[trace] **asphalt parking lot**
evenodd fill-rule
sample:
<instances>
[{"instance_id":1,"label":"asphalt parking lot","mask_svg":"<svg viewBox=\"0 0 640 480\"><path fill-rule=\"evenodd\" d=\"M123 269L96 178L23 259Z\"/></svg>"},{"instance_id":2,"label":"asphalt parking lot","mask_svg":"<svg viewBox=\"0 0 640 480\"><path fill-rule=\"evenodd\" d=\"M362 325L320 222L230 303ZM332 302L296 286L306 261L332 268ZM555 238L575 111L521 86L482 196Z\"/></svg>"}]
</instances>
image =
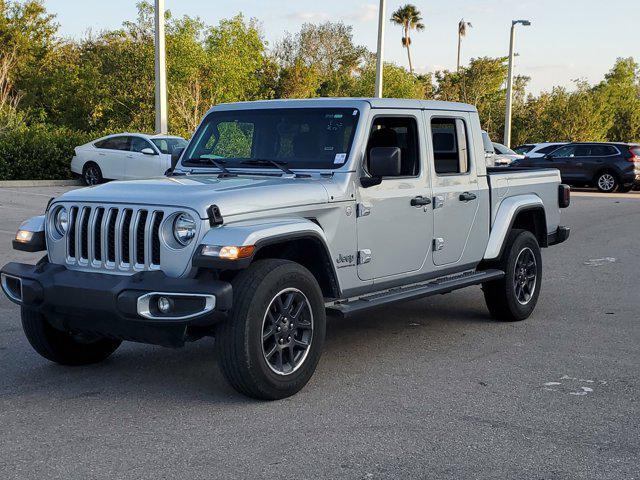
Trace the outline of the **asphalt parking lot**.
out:
<instances>
[{"instance_id":1,"label":"asphalt parking lot","mask_svg":"<svg viewBox=\"0 0 640 480\"><path fill-rule=\"evenodd\" d=\"M572 207L563 213L563 223L573 228L569 242L544 251L543 289L535 315L523 323L502 324L489 319L479 287L379 310L349 321L331 319L323 358L310 384L294 398L268 403L249 400L235 393L224 381L213 357L213 340L206 339L180 350L126 343L108 361L97 366L70 368L50 364L32 351L20 328L19 309L3 296L0 300L0 479L254 478L623 479L640 478L640 308L638 243L640 239L640 192L623 195L575 194ZM10 241L21 220L42 211L48 199L66 188L0 189L0 264L15 260L36 261L38 256L11 251Z\"/></svg>"}]
</instances>

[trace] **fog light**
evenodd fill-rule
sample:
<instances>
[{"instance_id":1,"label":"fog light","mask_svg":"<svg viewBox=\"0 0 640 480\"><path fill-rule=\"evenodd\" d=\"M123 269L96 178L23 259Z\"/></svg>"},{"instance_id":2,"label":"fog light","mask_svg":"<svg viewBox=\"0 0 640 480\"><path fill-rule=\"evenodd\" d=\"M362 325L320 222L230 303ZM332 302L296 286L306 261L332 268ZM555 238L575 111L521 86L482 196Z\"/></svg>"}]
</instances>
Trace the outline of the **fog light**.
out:
<instances>
[{"instance_id":1,"label":"fog light","mask_svg":"<svg viewBox=\"0 0 640 480\"><path fill-rule=\"evenodd\" d=\"M165 297L159 297L158 301L157 302L158 310L162 313L166 314L166 313L170 312L171 308L172 308L172 304L171 300Z\"/></svg>"}]
</instances>

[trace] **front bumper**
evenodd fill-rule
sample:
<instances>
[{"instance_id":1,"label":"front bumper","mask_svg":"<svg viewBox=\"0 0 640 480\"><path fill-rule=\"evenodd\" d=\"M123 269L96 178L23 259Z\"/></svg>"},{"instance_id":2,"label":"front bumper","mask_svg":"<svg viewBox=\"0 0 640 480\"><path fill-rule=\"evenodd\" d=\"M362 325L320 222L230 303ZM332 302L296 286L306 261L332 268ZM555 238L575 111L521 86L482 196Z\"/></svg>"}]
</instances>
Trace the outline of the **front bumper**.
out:
<instances>
[{"instance_id":1,"label":"front bumper","mask_svg":"<svg viewBox=\"0 0 640 480\"><path fill-rule=\"evenodd\" d=\"M82 272L70 270L61 265L43 264L37 266L10 262L0 270L3 291L14 303L42 312L53 326L62 330L94 333L114 338L175 347L183 345L190 335L190 327L209 327L225 316L232 306L232 289L230 284L210 278L200 279L169 278L161 271L140 272L129 276ZM159 297L167 298L172 309L164 314L155 306Z\"/></svg>"}]
</instances>

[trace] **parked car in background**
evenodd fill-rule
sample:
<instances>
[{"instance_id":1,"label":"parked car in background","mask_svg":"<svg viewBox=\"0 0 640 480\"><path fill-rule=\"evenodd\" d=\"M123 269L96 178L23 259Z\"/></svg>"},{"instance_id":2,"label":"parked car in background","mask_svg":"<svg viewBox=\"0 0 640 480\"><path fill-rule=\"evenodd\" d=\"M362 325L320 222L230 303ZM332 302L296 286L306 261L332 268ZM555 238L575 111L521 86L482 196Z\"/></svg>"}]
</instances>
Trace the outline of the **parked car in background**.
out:
<instances>
[{"instance_id":1,"label":"parked car in background","mask_svg":"<svg viewBox=\"0 0 640 480\"><path fill-rule=\"evenodd\" d=\"M572 143L561 147L542 157L533 158L528 155L523 159L512 162L511 166L540 167L551 167L560 170L563 182L575 186L595 186L602 192L627 192L635 187L640 186L640 145L621 143Z\"/></svg>"},{"instance_id":2,"label":"parked car in background","mask_svg":"<svg viewBox=\"0 0 640 480\"><path fill-rule=\"evenodd\" d=\"M488 167L492 167L496 166L496 153L494 148L493 143L490 138L487 131L483 130L481 131L482 137L486 166Z\"/></svg>"},{"instance_id":3,"label":"parked car in background","mask_svg":"<svg viewBox=\"0 0 640 480\"><path fill-rule=\"evenodd\" d=\"M494 159L496 166L507 166L511 164L513 160L519 159L523 159L524 155L519 154L502 144L496 142L492 142L495 154Z\"/></svg>"},{"instance_id":4,"label":"parked car in background","mask_svg":"<svg viewBox=\"0 0 640 480\"><path fill-rule=\"evenodd\" d=\"M71 169L73 173L80 175L87 185L94 185L102 183L105 179L116 179L120 180L149 178L163 175L171 165L171 154L175 148L184 148L187 143L183 138L174 136L123 133L104 137L75 148L75 154L71 162Z\"/></svg>"},{"instance_id":5,"label":"parked car in background","mask_svg":"<svg viewBox=\"0 0 640 480\"><path fill-rule=\"evenodd\" d=\"M542 142L544 143L529 144L525 144L515 147L514 150L517 154L519 154L534 158L539 158L543 156L552 152L561 146L565 145L570 142Z\"/></svg>"}]
</instances>

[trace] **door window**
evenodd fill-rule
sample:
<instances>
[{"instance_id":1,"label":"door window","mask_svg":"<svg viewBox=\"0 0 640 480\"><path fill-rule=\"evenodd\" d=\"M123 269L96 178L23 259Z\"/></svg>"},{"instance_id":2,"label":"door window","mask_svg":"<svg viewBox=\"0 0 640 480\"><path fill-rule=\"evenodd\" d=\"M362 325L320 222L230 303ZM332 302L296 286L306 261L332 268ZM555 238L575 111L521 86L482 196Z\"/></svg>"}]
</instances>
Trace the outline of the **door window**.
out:
<instances>
[{"instance_id":1,"label":"door window","mask_svg":"<svg viewBox=\"0 0 640 480\"><path fill-rule=\"evenodd\" d=\"M607 145L592 145L591 147L590 156L598 157L614 155L618 153L614 147Z\"/></svg>"},{"instance_id":2,"label":"door window","mask_svg":"<svg viewBox=\"0 0 640 480\"><path fill-rule=\"evenodd\" d=\"M152 148L148 141L142 138L138 137L131 137L131 146L130 150L133 152L141 153L143 149L148 148Z\"/></svg>"},{"instance_id":3,"label":"door window","mask_svg":"<svg viewBox=\"0 0 640 480\"><path fill-rule=\"evenodd\" d=\"M116 137L111 137L101 141L95 144L96 148L127 151L129 150L129 137L125 136L118 136Z\"/></svg>"},{"instance_id":4,"label":"door window","mask_svg":"<svg viewBox=\"0 0 640 480\"><path fill-rule=\"evenodd\" d=\"M565 146L553 151L552 157L557 158L566 158L575 156L575 146Z\"/></svg>"},{"instance_id":5,"label":"door window","mask_svg":"<svg viewBox=\"0 0 640 480\"><path fill-rule=\"evenodd\" d=\"M470 163L466 125L463 119L449 118L433 118L431 121L432 143L434 155L434 165L436 174L440 175L465 174L469 172Z\"/></svg>"},{"instance_id":6,"label":"door window","mask_svg":"<svg viewBox=\"0 0 640 480\"><path fill-rule=\"evenodd\" d=\"M400 148L401 154L401 168L400 177L413 177L418 175L420 170L419 149L416 118L410 117L376 117L373 123L367 146L366 167L368 171L369 163L370 153L373 148L384 147L395 147Z\"/></svg>"},{"instance_id":7,"label":"door window","mask_svg":"<svg viewBox=\"0 0 640 480\"><path fill-rule=\"evenodd\" d=\"M591 151L591 147L587 145L578 145L580 146L576 146L573 156L578 157L582 157L589 156Z\"/></svg>"}]
</instances>

